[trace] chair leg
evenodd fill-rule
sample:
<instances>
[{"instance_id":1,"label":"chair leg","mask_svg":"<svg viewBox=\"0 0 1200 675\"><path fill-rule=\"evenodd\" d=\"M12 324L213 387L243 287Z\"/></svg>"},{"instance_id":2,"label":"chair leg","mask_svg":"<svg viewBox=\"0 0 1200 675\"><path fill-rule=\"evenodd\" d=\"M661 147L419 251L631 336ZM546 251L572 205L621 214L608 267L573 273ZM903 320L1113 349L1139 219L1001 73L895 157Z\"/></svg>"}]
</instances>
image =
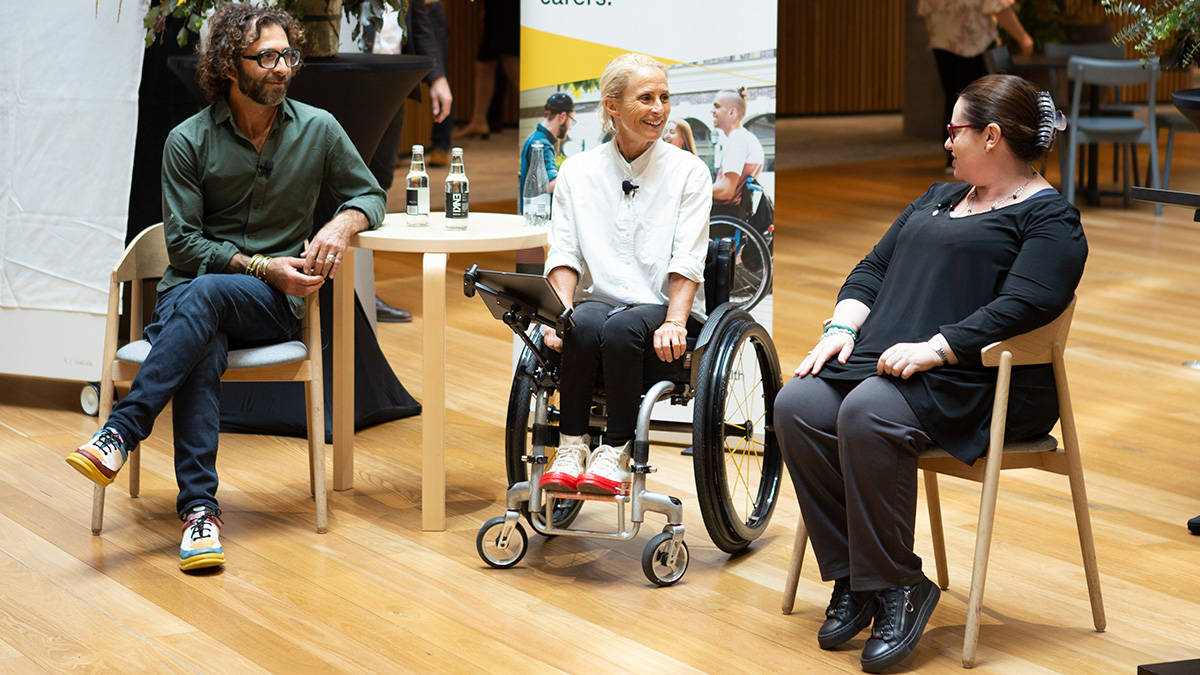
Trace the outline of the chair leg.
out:
<instances>
[{"instance_id":1,"label":"chair leg","mask_svg":"<svg viewBox=\"0 0 1200 675\"><path fill-rule=\"evenodd\" d=\"M793 610L797 589L807 543L807 532L802 518L798 518L795 534L795 538L790 561L782 604L782 614L790 614Z\"/></svg>"},{"instance_id":2,"label":"chair leg","mask_svg":"<svg viewBox=\"0 0 1200 675\"><path fill-rule=\"evenodd\" d=\"M936 472L925 470L924 475L926 491L926 497L929 513L931 535L934 552L938 586L943 590L949 587L947 558L945 546L942 516L940 505L940 495Z\"/></svg>"},{"instance_id":3,"label":"chair leg","mask_svg":"<svg viewBox=\"0 0 1200 675\"><path fill-rule=\"evenodd\" d=\"M140 462L141 452L139 443L129 454L126 470L129 483L129 493L131 498L137 498L140 494Z\"/></svg>"},{"instance_id":4,"label":"chair leg","mask_svg":"<svg viewBox=\"0 0 1200 675\"><path fill-rule=\"evenodd\" d=\"M97 484L93 486L93 502L91 528L93 535L97 536L100 535L103 527L103 519L106 488Z\"/></svg>"},{"instance_id":5,"label":"chair leg","mask_svg":"<svg viewBox=\"0 0 1200 675\"><path fill-rule=\"evenodd\" d=\"M1062 346L1056 343L1053 347L1054 352L1052 361L1059 395L1060 420L1063 438L1064 451L1084 566L1095 630L1102 632L1107 628L1101 591L1096 554L1076 429L1065 371Z\"/></svg>"},{"instance_id":6,"label":"chair leg","mask_svg":"<svg viewBox=\"0 0 1200 675\"><path fill-rule=\"evenodd\" d=\"M985 469L986 473L981 496L977 533L966 621L962 662L965 668L974 667L982 612L983 600L998 491L999 461L989 461Z\"/></svg>"},{"instance_id":7,"label":"chair leg","mask_svg":"<svg viewBox=\"0 0 1200 675\"><path fill-rule=\"evenodd\" d=\"M319 380L305 383L306 389L306 397L309 401L309 444L311 488L315 499L317 532L323 534L327 531L328 514L327 509L327 494L325 480L325 435L324 428L323 395L318 388L322 385Z\"/></svg>"},{"instance_id":8,"label":"chair leg","mask_svg":"<svg viewBox=\"0 0 1200 675\"><path fill-rule=\"evenodd\" d=\"M1122 155L1123 173L1122 191L1123 199L1123 208L1130 208L1130 150L1131 146L1127 146Z\"/></svg>"}]
</instances>

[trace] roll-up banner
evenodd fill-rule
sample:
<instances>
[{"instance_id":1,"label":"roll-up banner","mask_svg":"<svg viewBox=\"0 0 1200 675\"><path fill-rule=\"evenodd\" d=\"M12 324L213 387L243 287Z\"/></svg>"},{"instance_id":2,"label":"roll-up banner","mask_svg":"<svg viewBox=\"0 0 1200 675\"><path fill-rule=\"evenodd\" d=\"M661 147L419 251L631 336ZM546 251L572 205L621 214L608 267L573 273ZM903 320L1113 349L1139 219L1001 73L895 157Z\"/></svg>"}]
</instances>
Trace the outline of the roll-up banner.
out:
<instances>
[{"instance_id":1,"label":"roll-up banner","mask_svg":"<svg viewBox=\"0 0 1200 675\"><path fill-rule=\"evenodd\" d=\"M738 253L734 300L751 306L751 314L770 331L773 302L771 286L774 187L777 27L777 0L745 0L735 3L713 3L690 0L521 0L520 129L518 160L527 139L547 117L546 108L558 109L566 95L571 99L575 121L565 137L553 140L557 162L610 140L602 131L596 111L600 104L599 79L607 62L622 53L639 52L656 58L667 66L672 111L666 133L691 137L689 146L708 166L714 178L714 203L709 233L714 237L733 237Z\"/></svg>"}]
</instances>

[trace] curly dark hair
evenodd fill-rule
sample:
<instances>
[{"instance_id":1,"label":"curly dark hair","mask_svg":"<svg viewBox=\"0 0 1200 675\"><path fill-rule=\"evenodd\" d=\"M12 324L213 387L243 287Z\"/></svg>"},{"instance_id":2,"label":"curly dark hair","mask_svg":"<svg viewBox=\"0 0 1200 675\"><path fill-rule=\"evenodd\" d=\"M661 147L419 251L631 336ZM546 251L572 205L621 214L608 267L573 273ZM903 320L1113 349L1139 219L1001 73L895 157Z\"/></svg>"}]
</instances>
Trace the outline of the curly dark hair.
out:
<instances>
[{"instance_id":1,"label":"curly dark hair","mask_svg":"<svg viewBox=\"0 0 1200 675\"><path fill-rule=\"evenodd\" d=\"M258 39L263 27L273 25L281 27L287 35L291 47L302 50L304 39L303 30L298 21L290 14L279 9L255 7L239 3L227 3L219 6L208 20L209 36L199 50L200 57L197 66L197 80L210 102L228 95L232 82L228 76L231 72L239 72L243 50Z\"/></svg>"}]
</instances>

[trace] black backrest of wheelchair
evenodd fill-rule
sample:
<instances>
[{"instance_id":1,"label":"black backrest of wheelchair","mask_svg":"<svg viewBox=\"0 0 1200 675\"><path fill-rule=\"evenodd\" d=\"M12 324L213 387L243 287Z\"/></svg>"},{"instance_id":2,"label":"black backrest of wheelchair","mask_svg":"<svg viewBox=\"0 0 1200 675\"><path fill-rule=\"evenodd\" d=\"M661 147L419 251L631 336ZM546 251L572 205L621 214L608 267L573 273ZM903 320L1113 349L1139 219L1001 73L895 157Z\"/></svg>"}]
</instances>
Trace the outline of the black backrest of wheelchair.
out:
<instances>
[{"instance_id":1,"label":"black backrest of wheelchair","mask_svg":"<svg viewBox=\"0 0 1200 675\"><path fill-rule=\"evenodd\" d=\"M734 244L731 238L709 240L704 276L704 288L706 304L706 313L710 314L720 305L728 301L733 282L734 262Z\"/></svg>"}]
</instances>

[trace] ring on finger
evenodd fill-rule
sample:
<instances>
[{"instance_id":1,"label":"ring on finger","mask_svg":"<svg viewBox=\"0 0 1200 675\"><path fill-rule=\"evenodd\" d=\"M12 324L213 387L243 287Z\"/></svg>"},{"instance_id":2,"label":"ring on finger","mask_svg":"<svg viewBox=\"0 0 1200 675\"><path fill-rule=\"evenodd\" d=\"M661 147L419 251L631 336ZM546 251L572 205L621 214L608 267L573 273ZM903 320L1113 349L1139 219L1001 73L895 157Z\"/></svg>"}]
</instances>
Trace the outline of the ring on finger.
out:
<instances>
[{"instance_id":1,"label":"ring on finger","mask_svg":"<svg viewBox=\"0 0 1200 675\"><path fill-rule=\"evenodd\" d=\"M336 260L336 255L333 253L329 253L324 259L328 262L332 262Z\"/></svg>"}]
</instances>

